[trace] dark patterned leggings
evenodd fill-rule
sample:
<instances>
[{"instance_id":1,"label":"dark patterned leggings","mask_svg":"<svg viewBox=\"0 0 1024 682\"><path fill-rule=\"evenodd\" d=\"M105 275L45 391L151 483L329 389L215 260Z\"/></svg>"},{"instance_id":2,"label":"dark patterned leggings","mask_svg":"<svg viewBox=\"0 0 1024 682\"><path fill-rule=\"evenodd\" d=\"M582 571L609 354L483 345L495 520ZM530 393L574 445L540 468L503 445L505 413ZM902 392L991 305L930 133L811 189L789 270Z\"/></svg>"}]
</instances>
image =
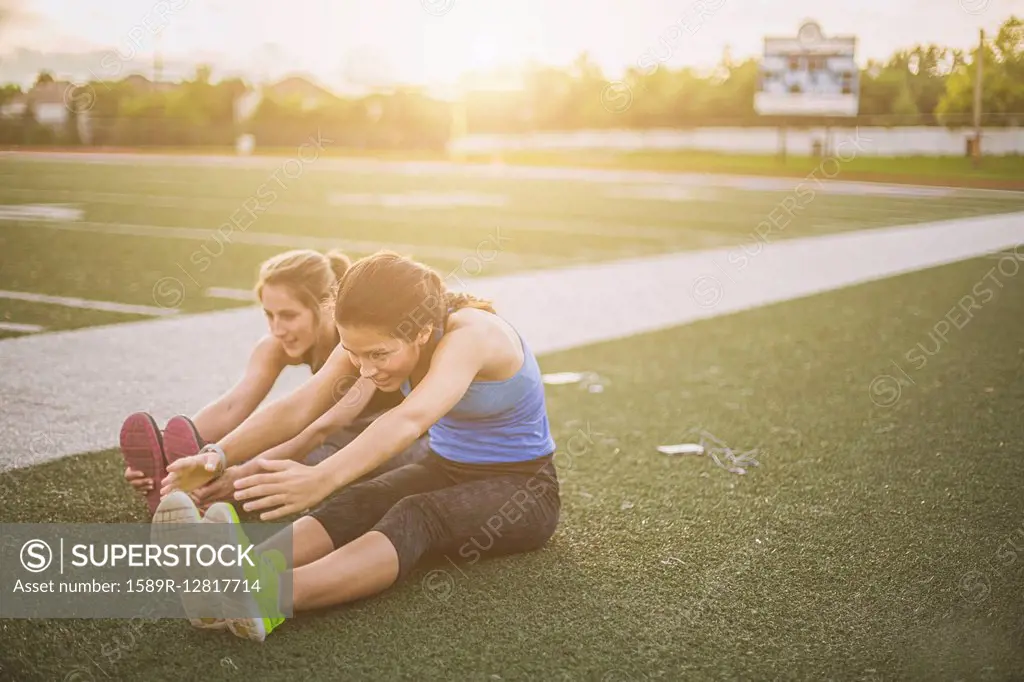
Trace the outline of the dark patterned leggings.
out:
<instances>
[{"instance_id":1,"label":"dark patterned leggings","mask_svg":"<svg viewBox=\"0 0 1024 682\"><path fill-rule=\"evenodd\" d=\"M421 460L386 472L366 481L349 485L326 500L309 514L326 529L336 549L373 529L390 538L398 553L400 580L426 555L444 555L454 561L464 560L473 563L482 558L534 550L542 547L553 534L558 522L560 509L559 485L552 455L524 462L501 464L466 464L447 460L429 449Z\"/></svg>"}]
</instances>

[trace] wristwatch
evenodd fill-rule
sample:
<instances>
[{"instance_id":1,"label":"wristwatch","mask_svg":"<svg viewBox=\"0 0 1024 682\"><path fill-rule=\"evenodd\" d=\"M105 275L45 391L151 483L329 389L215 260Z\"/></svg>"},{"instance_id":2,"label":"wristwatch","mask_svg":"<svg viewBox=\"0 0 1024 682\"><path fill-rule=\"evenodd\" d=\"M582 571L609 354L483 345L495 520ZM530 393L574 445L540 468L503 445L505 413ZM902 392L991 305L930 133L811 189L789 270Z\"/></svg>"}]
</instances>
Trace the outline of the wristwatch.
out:
<instances>
[{"instance_id":1,"label":"wristwatch","mask_svg":"<svg viewBox=\"0 0 1024 682\"><path fill-rule=\"evenodd\" d=\"M216 452L219 456L218 464L216 472L218 475L224 472L226 468L226 454L221 446L215 443L210 443L202 447L198 454L203 454L211 452Z\"/></svg>"}]
</instances>

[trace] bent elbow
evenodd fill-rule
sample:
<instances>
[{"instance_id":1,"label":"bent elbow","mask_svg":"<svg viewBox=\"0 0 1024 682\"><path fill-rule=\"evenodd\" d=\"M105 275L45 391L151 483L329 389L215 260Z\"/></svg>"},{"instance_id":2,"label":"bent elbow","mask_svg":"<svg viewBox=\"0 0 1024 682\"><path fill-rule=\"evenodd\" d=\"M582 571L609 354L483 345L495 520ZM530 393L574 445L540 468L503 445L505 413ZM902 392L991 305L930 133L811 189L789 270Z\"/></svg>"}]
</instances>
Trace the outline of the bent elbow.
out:
<instances>
[{"instance_id":1,"label":"bent elbow","mask_svg":"<svg viewBox=\"0 0 1024 682\"><path fill-rule=\"evenodd\" d=\"M414 415L403 419L403 423L402 434L408 439L410 443L419 438L428 431L434 422L427 419L417 417Z\"/></svg>"}]
</instances>

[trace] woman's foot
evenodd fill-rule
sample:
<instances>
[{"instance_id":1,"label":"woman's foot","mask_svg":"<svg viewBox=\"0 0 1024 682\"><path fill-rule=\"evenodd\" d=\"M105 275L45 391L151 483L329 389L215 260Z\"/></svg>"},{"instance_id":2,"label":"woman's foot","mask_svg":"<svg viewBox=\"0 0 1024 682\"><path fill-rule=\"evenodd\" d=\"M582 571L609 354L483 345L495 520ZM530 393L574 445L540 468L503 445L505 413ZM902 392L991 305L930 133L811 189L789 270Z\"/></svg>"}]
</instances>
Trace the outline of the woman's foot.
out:
<instances>
[{"instance_id":1,"label":"woman's foot","mask_svg":"<svg viewBox=\"0 0 1024 682\"><path fill-rule=\"evenodd\" d=\"M247 584L251 589L247 596L249 602L248 611L251 615L245 618L228 619L228 626L231 632L241 638L264 642L269 633L286 621L280 606L281 580L282 575L287 569L286 559L279 550L269 550L257 556L257 563L255 567L246 568L244 572Z\"/></svg>"},{"instance_id":2,"label":"woman's foot","mask_svg":"<svg viewBox=\"0 0 1024 682\"><path fill-rule=\"evenodd\" d=\"M152 416L144 412L138 412L129 416L123 423L120 434L120 446L126 465L130 470L142 472L144 478L152 482L148 490L143 489L150 513L154 514L160 502L160 484L166 474L166 469L162 437L155 421Z\"/></svg>"},{"instance_id":3,"label":"woman's foot","mask_svg":"<svg viewBox=\"0 0 1024 682\"><path fill-rule=\"evenodd\" d=\"M177 545L176 538L180 538L188 544L195 543L199 534L189 530L188 524L199 523L204 521L191 498L183 492L175 491L166 496L158 505L152 521L151 538L153 543L161 546L170 545ZM224 629L228 625L224 619L196 615L208 610L208 596L200 592L182 592L182 603L191 624L195 627L203 629ZM197 579L196 575L186 569L170 567L164 570L180 585L184 581Z\"/></svg>"},{"instance_id":4,"label":"woman's foot","mask_svg":"<svg viewBox=\"0 0 1024 682\"><path fill-rule=\"evenodd\" d=\"M203 441L194 424L187 416L177 415L168 420L163 433L164 450L166 463L170 464L180 458L194 455L198 453L202 446Z\"/></svg>"},{"instance_id":5,"label":"woman's foot","mask_svg":"<svg viewBox=\"0 0 1024 682\"><path fill-rule=\"evenodd\" d=\"M287 570L286 558L278 550L270 550L258 555L253 548L251 555L255 561L255 566L240 567L237 577L247 589L237 594L245 601L249 617L228 619L227 623L232 633L239 637L263 642L267 635L285 621L279 602L281 574ZM245 534L236 511L231 504L222 502L212 504L204 519L205 522L230 524L231 535L228 541L245 548L252 544Z\"/></svg>"},{"instance_id":6,"label":"woman's foot","mask_svg":"<svg viewBox=\"0 0 1024 682\"><path fill-rule=\"evenodd\" d=\"M163 432L164 453L166 464L170 464L179 459L197 454L204 443L194 424L188 417L181 415L176 415L167 422ZM205 512L209 506L200 504L198 506L200 512ZM195 495L190 495L198 503L198 499Z\"/></svg>"}]
</instances>

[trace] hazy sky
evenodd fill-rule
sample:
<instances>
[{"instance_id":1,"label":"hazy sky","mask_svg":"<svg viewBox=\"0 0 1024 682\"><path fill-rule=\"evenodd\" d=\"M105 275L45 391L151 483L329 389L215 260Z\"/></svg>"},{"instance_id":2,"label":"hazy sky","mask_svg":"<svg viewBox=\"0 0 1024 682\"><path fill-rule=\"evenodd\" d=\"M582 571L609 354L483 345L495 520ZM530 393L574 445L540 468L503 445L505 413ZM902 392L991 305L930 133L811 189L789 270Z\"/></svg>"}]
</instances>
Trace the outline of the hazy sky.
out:
<instances>
[{"instance_id":1,"label":"hazy sky","mask_svg":"<svg viewBox=\"0 0 1024 682\"><path fill-rule=\"evenodd\" d=\"M532 58L563 65L584 49L590 52L611 78L653 49L670 64L713 65L728 44L736 58L760 54L764 35L793 35L804 18L817 19L826 34L852 34L858 37L857 61L888 56L896 48L927 41L967 48L976 41L979 27L992 31L1011 14L1024 17L1024 0L551 0L202 0L17 0L20 19L0 36L0 59L19 47L50 52L71 52L118 49L121 62L131 57L148 59L158 45L169 61L207 59L222 67L271 77L293 71L308 71L327 83L337 83L347 69L368 80L391 77L410 82L447 82L469 67L485 67ZM98 75L112 68L110 59L91 68Z\"/></svg>"}]
</instances>

